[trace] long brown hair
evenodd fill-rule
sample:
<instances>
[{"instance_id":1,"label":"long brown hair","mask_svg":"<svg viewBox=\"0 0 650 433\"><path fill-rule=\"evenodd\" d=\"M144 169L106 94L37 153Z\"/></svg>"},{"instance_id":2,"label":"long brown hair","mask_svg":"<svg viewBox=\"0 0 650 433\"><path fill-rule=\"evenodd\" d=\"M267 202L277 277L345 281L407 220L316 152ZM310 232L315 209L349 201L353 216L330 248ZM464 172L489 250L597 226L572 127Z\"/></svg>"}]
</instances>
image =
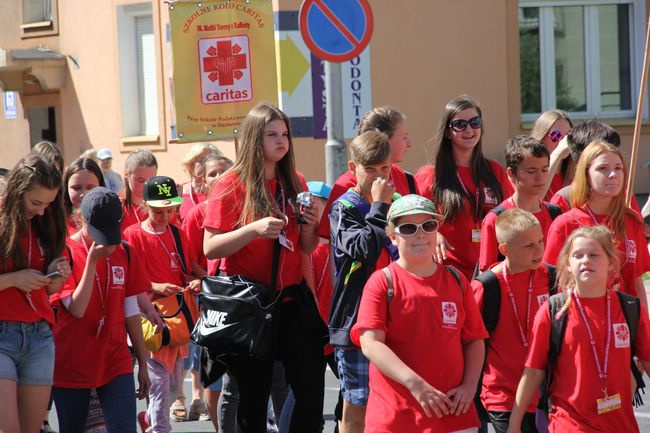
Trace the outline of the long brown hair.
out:
<instances>
[{"instance_id":1,"label":"long brown hair","mask_svg":"<svg viewBox=\"0 0 650 433\"><path fill-rule=\"evenodd\" d=\"M479 193L478 197L466 193L458 178L456 164L453 156L451 139L446 134L449 123L455 115L466 109L474 108L482 119L482 112L478 103L468 96L462 96L446 103L434 141L437 146L437 153L435 157L435 175L433 189L433 201L439 206L443 217L443 221L448 222L453 220L464 206L464 198L468 199L472 208L472 213L476 219L482 219L484 215L485 194L481 184L492 189L499 204L504 199L503 190L488 161L482 154L482 140L485 129L481 127L481 136L473 151L471 161L472 174L474 182L478 187Z\"/></svg>"},{"instance_id":2,"label":"long brown hair","mask_svg":"<svg viewBox=\"0 0 650 433\"><path fill-rule=\"evenodd\" d=\"M571 128L573 128L573 124L566 111L558 109L552 109L547 111L546 111L539 116L534 123L529 135L534 138L541 141L551 132L551 128L558 120L562 119L566 120ZM567 183L571 181L568 177L573 169L574 169L573 164L570 158L566 158L562 162L560 169L560 173L564 182Z\"/></svg>"},{"instance_id":3,"label":"long brown hair","mask_svg":"<svg viewBox=\"0 0 650 433\"><path fill-rule=\"evenodd\" d=\"M132 174L137 168L142 166L159 168L155 156L150 151L143 149L136 149L129 154L125 162L125 166L124 170L127 175L124 176L125 190L125 194L124 203L127 208L132 205L132 192L129 183L128 175Z\"/></svg>"},{"instance_id":4,"label":"long brown hair","mask_svg":"<svg viewBox=\"0 0 650 433\"><path fill-rule=\"evenodd\" d=\"M287 197L294 197L303 190L295 170L295 160L289 118L279 109L267 103L260 103L251 109L242 123L240 153L233 167L226 172L235 174L244 185L246 193L239 223L243 225L270 215L277 210L277 204L267 185L264 168L264 132L266 125L275 120L281 120L285 123L288 133L289 148L285 156L276 164L276 179L283 187Z\"/></svg>"},{"instance_id":5,"label":"long brown hair","mask_svg":"<svg viewBox=\"0 0 650 433\"><path fill-rule=\"evenodd\" d=\"M40 156L32 153L21 159L10 173L7 182L7 187L2 197L2 210L0 214L0 271L7 272L7 260L13 260L13 270L24 269L27 263L26 255L21 246L21 239L28 231L28 221L25 214L24 203L24 194L36 187L43 187L52 190L59 190L54 200L45 210L43 215L35 215L31 222L40 245L44 252L46 265L60 256L64 248L67 234L65 214L63 209L61 174L55 164L46 161Z\"/></svg>"},{"instance_id":6,"label":"long brown hair","mask_svg":"<svg viewBox=\"0 0 650 433\"><path fill-rule=\"evenodd\" d=\"M70 179L73 175L81 171L86 170L94 174L98 181L98 186L106 187L105 181L101 170L97 162L90 158L81 157L71 163L66 170L63 177L63 198L65 211L67 216L71 216L74 211L72 203L68 191L68 187Z\"/></svg>"},{"instance_id":7,"label":"long brown hair","mask_svg":"<svg viewBox=\"0 0 650 433\"><path fill-rule=\"evenodd\" d=\"M623 167L623 185L625 186L627 182L627 168L622 154L618 148L602 140L596 140L587 146L580 157L576 168L576 172L570 194L570 200L572 207L582 207L589 204L591 199L592 191L589 175L589 170L594 160L604 153L613 153L619 158ZM607 214L607 225L614 235L618 243L623 239L625 231L625 214L628 213L633 216L637 214L631 211L625 204L625 194L623 188L619 194L611 199Z\"/></svg>"}]
</instances>

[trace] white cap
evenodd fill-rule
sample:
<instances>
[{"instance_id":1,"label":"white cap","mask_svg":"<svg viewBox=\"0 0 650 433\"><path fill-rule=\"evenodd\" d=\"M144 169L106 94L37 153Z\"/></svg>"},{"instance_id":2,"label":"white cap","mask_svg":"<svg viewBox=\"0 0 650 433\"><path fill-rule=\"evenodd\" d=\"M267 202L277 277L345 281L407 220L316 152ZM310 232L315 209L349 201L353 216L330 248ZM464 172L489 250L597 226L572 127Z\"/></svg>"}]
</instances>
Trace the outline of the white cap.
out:
<instances>
[{"instance_id":1,"label":"white cap","mask_svg":"<svg viewBox=\"0 0 650 433\"><path fill-rule=\"evenodd\" d=\"M97 152L97 158L101 160L108 159L112 158L112 153L109 149L105 148L101 149Z\"/></svg>"}]
</instances>

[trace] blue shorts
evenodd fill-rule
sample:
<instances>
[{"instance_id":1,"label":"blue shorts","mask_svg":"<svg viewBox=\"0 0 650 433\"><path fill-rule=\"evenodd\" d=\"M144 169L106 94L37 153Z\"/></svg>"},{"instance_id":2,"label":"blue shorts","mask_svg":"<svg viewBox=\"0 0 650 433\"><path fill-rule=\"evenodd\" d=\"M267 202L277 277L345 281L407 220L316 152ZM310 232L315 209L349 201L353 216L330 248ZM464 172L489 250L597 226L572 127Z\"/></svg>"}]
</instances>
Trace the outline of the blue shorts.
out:
<instances>
[{"instance_id":1,"label":"blue shorts","mask_svg":"<svg viewBox=\"0 0 650 433\"><path fill-rule=\"evenodd\" d=\"M360 349L356 348L335 347L334 351L337 362L341 392L344 400L355 405L362 406L366 406L368 401L369 391L369 360L365 357Z\"/></svg>"},{"instance_id":2,"label":"blue shorts","mask_svg":"<svg viewBox=\"0 0 650 433\"><path fill-rule=\"evenodd\" d=\"M201 356L203 348L191 341L188 345L188 357L184 359L184 365L183 370L192 370L200 372L201 365ZM222 391L222 378L212 383L208 388L212 391Z\"/></svg>"},{"instance_id":3,"label":"blue shorts","mask_svg":"<svg viewBox=\"0 0 650 433\"><path fill-rule=\"evenodd\" d=\"M54 342L50 326L46 321L42 321L33 323L0 321L0 379L6 379L14 381L21 385L30 385L51 386L53 382L54 362Z\"/></svg>"}]
</instances>

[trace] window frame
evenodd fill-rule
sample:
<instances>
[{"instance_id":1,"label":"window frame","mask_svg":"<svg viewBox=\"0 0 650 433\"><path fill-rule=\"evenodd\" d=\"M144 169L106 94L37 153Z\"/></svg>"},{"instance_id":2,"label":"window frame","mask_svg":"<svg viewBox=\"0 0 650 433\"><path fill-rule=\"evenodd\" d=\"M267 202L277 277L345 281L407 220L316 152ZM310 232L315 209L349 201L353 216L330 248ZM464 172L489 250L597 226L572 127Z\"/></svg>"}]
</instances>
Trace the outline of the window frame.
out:
<instances>
[{"instance_id":1,"label":"window frame","mask_svg":"<svg viewBox=\"0 0 650 433\"><path fill-rule=\"evenodd\" d=\"M586 111L569 112L572 119L589 119L595 117L611 119L627 119L635 117L638 100L638 88L641 78L645 41L645 0L520 0L517 8L539 8L540 74L541 108L543 112L556 107L556 80L555 45L553 27L553 7L561 7L580 6L585 8L583 14L584 19L585 63ZM598 6L607 5L622 5L629 5L630 39L630 74L632 97L631 110L603 111L600 84L600 64ZM521 118L522 122L534 122L541 113L522 113ZM643 100L646 108L643 112L647 113L647 96ZM647 119L649 115L645 114L643 118Z\"/></svg>"},{"instance_id":2,"label":"window frame","mask_svg":"<svg viewBox=\"0 0 650 433\"><path fill-rule=\"evenodd\" d=\"M50 20L37 22L25 22L25 0L20 1L21 8L20 12L21 16L21 23L19 26L21 39L48 36L59 35L58 22L58 0L50 0L51 4L51 13L52 15Z\"/></svg>"}]
</instances>

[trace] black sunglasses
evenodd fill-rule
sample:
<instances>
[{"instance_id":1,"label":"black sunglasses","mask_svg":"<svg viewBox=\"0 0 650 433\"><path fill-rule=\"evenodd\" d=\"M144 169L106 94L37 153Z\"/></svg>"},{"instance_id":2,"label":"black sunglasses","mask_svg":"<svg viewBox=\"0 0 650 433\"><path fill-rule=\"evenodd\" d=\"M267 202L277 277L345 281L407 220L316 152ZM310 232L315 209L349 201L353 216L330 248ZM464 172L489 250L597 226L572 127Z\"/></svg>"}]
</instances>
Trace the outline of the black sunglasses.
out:
<instances>
[{"instance_id":1,"label":"black sunglasses","mask_svg":"<svg viewBox=\"0 0 650 433\"><path fill-rule=\"evenodd\" d=\"M415 235L418 229L418 228L422 228L424 233L433 233L437 231L439 227L439 223L437 219L432 219L423 222L419 224L411 223L405 223L395 227L395 232L400 235L406 237Z\"/></svg>"},{"instance_id":2,"label":"black sunglasses","mask_svg":"<svg viewBox=\"0 0 650 433\"><path fill-rule=\"evenodd\" d=\"M482 126L482 120L480 116L475 116L468 120L464 119L457 119L450 122L448 126L452 128L455 132L461 132L465 130L468 125L473 129L480 129Z\"/></svg>"}]
</instances>

